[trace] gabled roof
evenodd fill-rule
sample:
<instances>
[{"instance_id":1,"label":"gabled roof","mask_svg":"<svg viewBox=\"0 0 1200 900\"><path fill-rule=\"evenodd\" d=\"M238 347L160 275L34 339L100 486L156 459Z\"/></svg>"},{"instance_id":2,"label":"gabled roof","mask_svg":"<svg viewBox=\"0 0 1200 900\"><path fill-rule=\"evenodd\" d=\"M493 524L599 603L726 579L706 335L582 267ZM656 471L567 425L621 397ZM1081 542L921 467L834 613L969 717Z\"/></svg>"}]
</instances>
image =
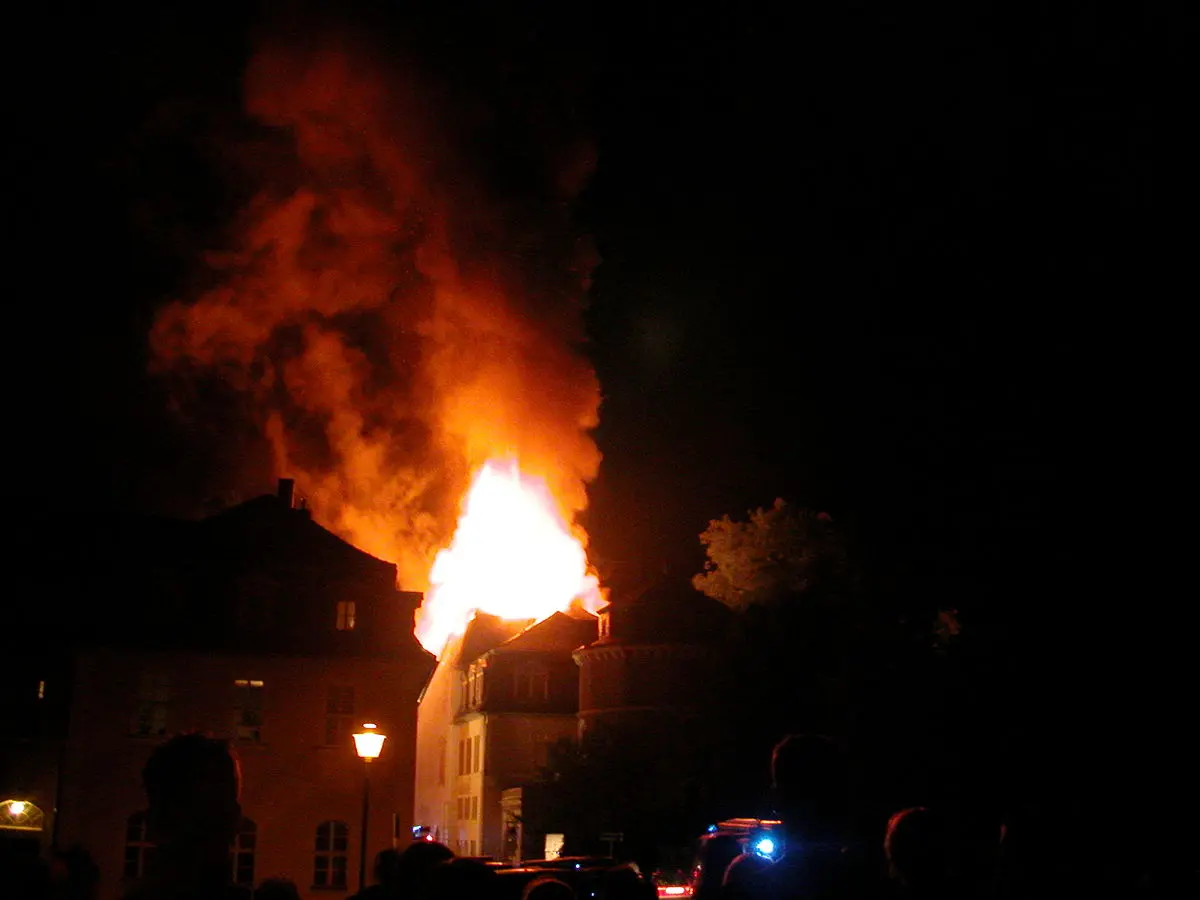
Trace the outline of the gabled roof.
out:
<instances>
[{"instance_id":1,"label":"gabled roof","mask_svg":"<svg viewBox=\"0 0 1200 900\"><path fill-rule=\"evenodd\" d=\"M252 559L258 562L271 562L295 569L318 568L345 573L356 572L375 577L394 576L395 567L353 546L312 520L309 511L289 508L277 496L268 494L243 503L204 519L199 523L201 539L207 542L211 551L221 555L223 561L233 562L237 559Z\"/></svg>"},{"instance_id":2,"label":"gabled roof","mask_svg":"<svg viewBox=\"0 0 1200 900\"><path fill-rule=\"evenodd\" d=\"M477 659L524 630L534 623L532 619L506 619L478 611L468 624L460 643L457 654L453 659L457 667L464 668Z\"/></svg>"},{"instance_id":3,"label":"gabled roof","mask_svg":"<svg viewBox=\"0 0 1200 900\"><path fill-rule=\"evenodd\" d=\"M533 625L491 650L492 653L520 652L569 652L596 639L597 631L597 618L591 614L571 615L561 612L557 612Z\"/></svg>"},{"instance_id":4,"label":"gabled roof","mask_svg":"<svg viewBox=\"0 0 1200 900\"><path fill-rule=\"evenodd\" d=\"M608 642L677 642L706 641L719 637L728 626L734 612L723 604L697 591L686 581L665 576L644 583L638 588L622 594L613 593L611 602L600 611L611 616L612 627Z\"/></svg>"}]
</instances>

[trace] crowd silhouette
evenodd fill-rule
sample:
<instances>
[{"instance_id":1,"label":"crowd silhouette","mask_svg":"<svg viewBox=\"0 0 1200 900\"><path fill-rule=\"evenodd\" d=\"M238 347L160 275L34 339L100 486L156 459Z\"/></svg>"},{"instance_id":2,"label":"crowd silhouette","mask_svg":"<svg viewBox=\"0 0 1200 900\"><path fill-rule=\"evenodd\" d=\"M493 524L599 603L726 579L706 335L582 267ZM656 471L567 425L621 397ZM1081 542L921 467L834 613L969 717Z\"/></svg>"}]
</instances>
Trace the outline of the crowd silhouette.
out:
<instances>
[{"instance_id":1,"label":"crowd silhouette","mask_svg":"<svg viewBox=\"0 0 1200 900\"><path fill-rule=\"evenodd\" d=\"M847 756L835 742L819 735L788 735L774 749L771 760L773 799L781 824L781 851L767 859L723 835L708 843L710 851L693 885L697 900L952 900L1004 900L1045 895L1039 868L1014 850L1008 823L981 826L979 821L921 805L894 812L881 835L855 834ZM126 900L300 900L296 884L287 878L265 878L254 891L232 883L228 853L240 815L241 774L236 755L228 742L195 733L174 736L156 749L143 770L151 839L156 851L146 877L125 891ZM651 874L632 860L596 860L597 870L518 868L456 855L448 846L424 838L400 851L388 848L375 857L375 883L352 895L350 900L650 900L658 896ZM98 869L84 848L54 850L50 865L35 859L7 873L7 885L20 900L97 900ZM1125 896L1148 897L1195 896L1196 872L1190 871L1170 886L1148 871Z\"/></svg>"}]
</instances>

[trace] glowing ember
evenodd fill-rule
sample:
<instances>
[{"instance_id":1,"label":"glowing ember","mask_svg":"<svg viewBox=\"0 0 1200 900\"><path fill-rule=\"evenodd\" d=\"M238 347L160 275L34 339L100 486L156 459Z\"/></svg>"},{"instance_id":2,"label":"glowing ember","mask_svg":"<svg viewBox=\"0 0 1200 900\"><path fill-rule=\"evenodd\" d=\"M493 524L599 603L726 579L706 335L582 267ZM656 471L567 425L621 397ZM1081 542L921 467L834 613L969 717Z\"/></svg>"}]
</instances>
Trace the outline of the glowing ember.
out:
<instances>
[{"instance_id":1,"label":"glowing ember","mask_svg":"<svg viewBox=\"0 0 1200 900\"><path fill-rule=\"evenodd\" d=\"M452 544L437 555L430 576L431 588L419 613L416 635L426 649L439 654L450 635L461 634L477 610L504 618L540 620L578 601L592 612L602 603L598 581L588 563L585 548L563 517L543 480L522 474L515 461L490 460L478 471L466 496Z\"/></svg>"}]
</instances>

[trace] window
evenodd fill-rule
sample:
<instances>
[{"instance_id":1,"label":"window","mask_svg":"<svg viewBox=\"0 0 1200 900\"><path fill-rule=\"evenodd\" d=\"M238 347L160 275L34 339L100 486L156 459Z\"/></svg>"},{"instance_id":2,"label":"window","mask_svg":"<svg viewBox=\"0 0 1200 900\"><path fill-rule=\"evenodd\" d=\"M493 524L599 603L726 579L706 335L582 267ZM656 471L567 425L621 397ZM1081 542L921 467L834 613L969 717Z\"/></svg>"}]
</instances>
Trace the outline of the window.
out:
<instances>
[{"instance_id":1,"label":"window","mask_svg":"<svg viewBox=\"0 0 1200 900\"><path fill-rule=\"evenodd\" d=\"M319 824L316 831L313 886L317 888L331 888L344 889L347 884L347 863L348 825L343 821L326 821Z\"/></svg>"},{"instance_id":2,"label":"window","mask_svg":"<svg viewBox=\"0 0 1200 900\"><path fill-rule=\"evenodd\" d=\"M470 818L473 822L478 820L478 796L473 795L470 799Z\"/></svg>"},{"instance_id":3,"label":"window","mask_svg":"<svg viewBox=\"0 0 1200 900\"><path fill-rule=\"evenodd\" d=\"M464 707L472 709L478 708L483 703L484 689L484 670L482 666L477 664L472 664L463 682L463 703Z\"/></svg>"},{"instance_id":4,"label":"window","mask_svg":"<svg viewBox=\"0 0 1200 900\"><path fill-rule=\"evenodd\" d=\"M324 742L326 746L349 746L354 728L355 691L353 686L331 686L327 690Z\"/></svg>"},{"instance_id":5,"label":"window","mask_svg":"<svg viewBox=\"0 0 1200 900\"><path fill-rule=\"evenodd\" d=\"M261 741L261 731L263 723L263 701L264 683L260 680L239 679L235 681L234 726L234 736L239 740L257 742Z\"/></svg>"},{"instance_id":6,"label":"window","mask_svg":"<svg viewBox=\"0 0 1200 900\"><path fill-rule=\"evenodd\" d=\"M336 605L336 628L340 631L348 631L355 629L356 619L356 605L355 601L339 601Z\"/></svg>"},{"instance_id":7,"label":"window","mask_svg":"<svg viewBox=\"0 0 1200 900\"><path fill-rule=\"evenodd\" d=\"M514 672L514 695L516 699L534 700L539 699L548 699L548 672L542 665L528 664L521 667Z\"/></svg>"},{"instance_id":8,"label":"window","mask_svg":"<svg viewBox=\"0 0 1200 900\"><path fill-rule=\"evenodd\" d=\"M168 709L170 697L170 683L168 675L155 673L143 673L140 678L138 695L131 728L131 735L142 737L157 737L166 735Z\"/></svg>"},{"instance_id":9,"label":"window","mask_svg":"<svg viewBox=\"0 0 1200 900\"><path fill-rule=\"evenodd\" d=\"M481 767L480 744L481 737L477 734L473 739L473 767L472 772L479 772Z\"/></svg>"},{"instance_id":10,"label":"window","mask_svg":"<svg viewBox=\"0 0 1200 900\"><path fill-rule=\"evenodd\" d=\"M444 786L446 775L446 761L448 745L447 739L443 737L439 739L438 781L438 786Z\"/></svg>"},{"instance_id":11,"label":"window","mask_svg":"<svg viewBox=\"0 0 1200 900\"><path fill-rule=\"evenodd\" d=\"M256 823L246 817L242 817L239 822L238 828L231 851L231 873L234 884L247 887L254 887L254 878L256 843Z\"/></svg>"},{"instance_id":12,"label":"window","mask_svg":"<svg viewBox=\"0 0 1200 900\"><path fill-rule=\"evenodd\" d=\"M466 774L466 742L460 739L458 742L458 757L456 774L461 775Z\"/></svg>"},{"instance_id":13,"label":"window","mask_svg":"<svg viewBox=\"0 0 1200 900\"><path fill-rule=\"evenodd\" d=\"M154 845L148 840L147 829L147 815L143 810L128 817L125 845L123 876L128 879L139 879L145 877L154 852Z\"/></svg>"}]
</instances>

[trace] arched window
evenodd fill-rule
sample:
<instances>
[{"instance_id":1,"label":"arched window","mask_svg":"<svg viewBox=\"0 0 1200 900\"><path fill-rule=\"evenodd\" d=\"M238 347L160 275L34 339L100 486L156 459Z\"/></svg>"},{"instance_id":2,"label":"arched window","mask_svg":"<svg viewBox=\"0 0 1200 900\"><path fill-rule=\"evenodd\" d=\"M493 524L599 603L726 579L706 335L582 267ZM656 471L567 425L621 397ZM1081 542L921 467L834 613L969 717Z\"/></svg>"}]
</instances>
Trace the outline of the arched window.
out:
<instances>
[{"instance_id":1,"label":"arched window","mask_svg":"<svg viewBox=\"0 0 1200 900\"><path fill-rule=\"evenodd\" d=\"M42 810L32 802L16 799L9 799L0 802L0 830L13 831L41 831L44 823L44 815Z\"/></svg>"},{"instance_id":2,"label":"arched window","mask_svg":"<svg viewBox=\"0 0 1200 900\"><path fill-rule=\"evenodd\" d=\"M345 888L347 884L347 863L348 825L343 821L324 821L319 824L316 831L313 886L317 888Z\"/></svg>"},{"instance_id":3,"label":"arched window","mask_svg":"<svg viewBox=\"0 0 1200 900\"><path fill-rule=\"evenodd\" d=\"M255 882L256 822L243 816L239 822L238 829L231 850L231 866L233 882L238 886L253 887Z\"/></svg>"},{"instance_id":4,"label":"arched window","mask_svg":"<svg viewBox=\"0 0 1200 900\"><path fill-rule=\"evenodd\" d=\"M138 879L145 876L149 865L153 857L154 847L148 838L147 827L147 815L145 811L139 811L128 817L127 822L123 871L123 876L128 879Z\"/></svg>"}]
</instances>

